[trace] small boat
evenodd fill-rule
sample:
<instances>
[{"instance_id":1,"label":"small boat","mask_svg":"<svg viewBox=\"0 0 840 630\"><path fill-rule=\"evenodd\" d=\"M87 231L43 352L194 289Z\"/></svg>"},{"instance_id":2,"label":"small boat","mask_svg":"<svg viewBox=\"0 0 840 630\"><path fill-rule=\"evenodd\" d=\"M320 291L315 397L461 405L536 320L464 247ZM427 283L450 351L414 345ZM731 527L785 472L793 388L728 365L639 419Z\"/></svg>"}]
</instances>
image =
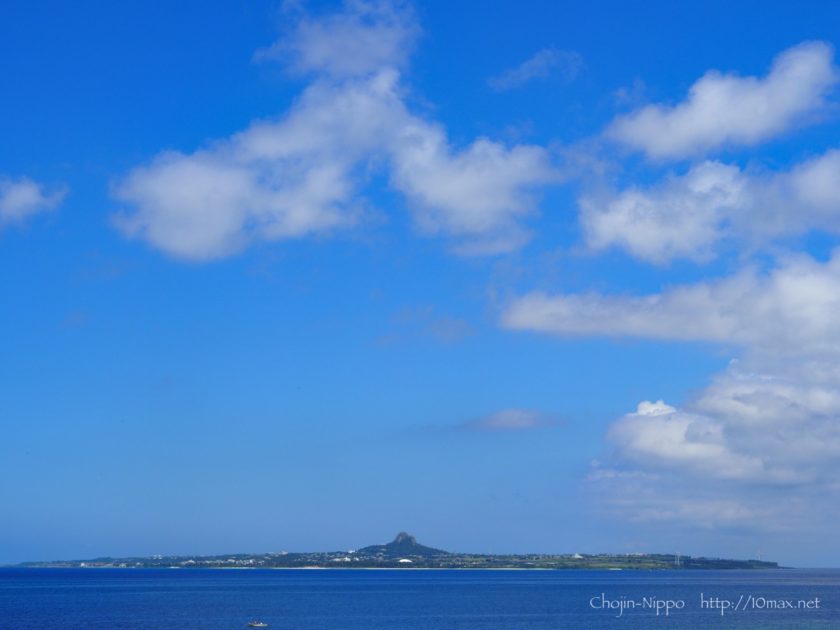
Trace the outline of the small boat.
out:
<instances>
[{"instance_id":1,"label":"small boat","mask_svg":"<svg viewBox=\"0 0 840 630\"><path fill-rule=\"evenodd\" d=\"M255 620L248 622L247 626L253 628L266 628L270 625L269 624L261 621Z\"/></svg>"}]
</instances>

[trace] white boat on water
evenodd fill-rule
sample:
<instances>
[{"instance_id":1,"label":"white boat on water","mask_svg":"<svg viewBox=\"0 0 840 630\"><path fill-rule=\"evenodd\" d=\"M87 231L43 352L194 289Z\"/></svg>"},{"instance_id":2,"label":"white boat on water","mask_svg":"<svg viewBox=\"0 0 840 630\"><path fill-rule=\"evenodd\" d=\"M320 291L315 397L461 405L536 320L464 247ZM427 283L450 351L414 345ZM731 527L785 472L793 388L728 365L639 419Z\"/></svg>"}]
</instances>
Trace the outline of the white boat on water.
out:
<instances>
[{"instance_id":1,"label":"white boat on water","mask_svg":"<svg viewBox=\"0 0 840 630\"><path fill-rule=\"evenodd\" d=\"M261 621L255 620L248 622L247 626L253 628L267 628L269 624Z\"/></svg>"}]
</instances>

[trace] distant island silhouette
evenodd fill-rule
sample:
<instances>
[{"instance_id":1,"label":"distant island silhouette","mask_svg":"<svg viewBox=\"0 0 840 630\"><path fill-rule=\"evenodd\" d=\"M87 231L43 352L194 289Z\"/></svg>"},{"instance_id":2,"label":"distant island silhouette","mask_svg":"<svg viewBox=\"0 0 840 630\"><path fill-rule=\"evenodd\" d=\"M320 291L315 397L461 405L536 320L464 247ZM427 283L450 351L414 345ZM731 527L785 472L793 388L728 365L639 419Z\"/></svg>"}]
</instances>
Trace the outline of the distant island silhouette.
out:
<instances>
[{"instance_id":1,"label":"distant island silhouette","mask_svg":"<svg viewBox=\"0 0 840 630\"><path fill-rule=\"evenodd\" d=\"M483 554L449 552L420 544L413 535L401 531L390 543L362 547L357 550L322 552L278 552L255 554L191 555L112 558L104 557L85 560L26 562L15 566L37 568L182 568L186 569L251 568L370 568L507 569L601 569L605 570L636 569L778 569L778 563L752 559L744 560L687 556L675 554L652 553L608 554Z\"/></svg>"}]
</instances>

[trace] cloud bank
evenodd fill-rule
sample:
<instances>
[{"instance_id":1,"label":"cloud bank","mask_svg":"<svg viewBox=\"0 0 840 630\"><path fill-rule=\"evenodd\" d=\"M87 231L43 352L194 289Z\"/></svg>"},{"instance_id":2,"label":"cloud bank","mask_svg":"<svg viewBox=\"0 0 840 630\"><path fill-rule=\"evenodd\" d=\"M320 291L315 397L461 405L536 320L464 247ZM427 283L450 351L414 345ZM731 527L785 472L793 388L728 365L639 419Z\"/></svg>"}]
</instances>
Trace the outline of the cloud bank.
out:
<instances>
[{"instance_id":1,"label":"cloud bank","mask_svg":"<svg viewBox=\"0 0 840 630\"><path fill-rule=\"evenodd\" d=\"M596 293L557 295L533 293L515 300L503 314L503 325L509 329L537 331L566 336L626 336L651 339L735 344L757 354L786 356L820 354L840 355L840 318L835 316L840 306L840 252L836 252L828 262L821 263L807 256L791 256L765 275L754 270L746 270L727 278L674 287L660 293L641 296L607 295Z\"/></svg>"},{"instance_id":2,"label":"cloud bank","mask_svg":"<svg viewBox=\"0 0 840 630\"><path fill-rule=\"evenodd\" d=\"M822 505L840 497L840 402L836 386L840 371L840 250L836 252L824 263L805 256L790 256L768 272L746 270L725 279L674 287L657 294L642 296L614 296L599 294L558 295L530 294L514 301L502 316L505 327L568 336L626 336L659 340L709 342L739 347L741 357L680 409L661 402L642 401L636 410L613 422L606 435L612 450L591 476L608 504L637 520L688 520L710 526L738 523L754 528L828 527L830 517ZM782 499L795 497L799 510L791 513Z\"/></svg>"}]
</instances>

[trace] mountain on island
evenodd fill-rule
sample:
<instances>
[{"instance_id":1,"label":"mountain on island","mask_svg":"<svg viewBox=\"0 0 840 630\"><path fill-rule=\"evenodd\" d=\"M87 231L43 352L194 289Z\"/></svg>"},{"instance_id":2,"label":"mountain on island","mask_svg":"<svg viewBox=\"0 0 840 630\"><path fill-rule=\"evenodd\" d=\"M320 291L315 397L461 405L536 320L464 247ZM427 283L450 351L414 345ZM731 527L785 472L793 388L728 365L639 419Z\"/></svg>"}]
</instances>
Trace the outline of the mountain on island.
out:
<instances>
[{"instance_id":1,"label":"mountain on island","mask_svg":"<svg viewBox=\"0 0 840 630\"><path fill-rule=\"evenodd\" d=\"M778 563L758 560L736 560L653 553L611 554L553 554L537 553L515 554L486 554L450 552L422 545L410 534L401 531L392 542L369 546L353 551L336 551L239 553L207 556L193 555L112 558L108 557L85 560L34 562L23 563L16 566L50 568L146 568L155 569L170 568L193 569L245 568L254 569L287 568L386 568L390 569L417 568L462 569L584 569L588 570L715 569L778 569Z\"/></svg>"},{"instance_id":2,"label":"mountain on island","mask_svg":"<svg viewBox=\"0 0 840 630\"><path fill-rule=\"evenodd\" d=\"M432 558L451 555L449 552L425 546L417 542L415 537L405 532L400 532L391 543L380 545L373 545L365 547L356 551L357 554L387 559L413 557L424 558Z\"/></svg>"}]
</instances>

